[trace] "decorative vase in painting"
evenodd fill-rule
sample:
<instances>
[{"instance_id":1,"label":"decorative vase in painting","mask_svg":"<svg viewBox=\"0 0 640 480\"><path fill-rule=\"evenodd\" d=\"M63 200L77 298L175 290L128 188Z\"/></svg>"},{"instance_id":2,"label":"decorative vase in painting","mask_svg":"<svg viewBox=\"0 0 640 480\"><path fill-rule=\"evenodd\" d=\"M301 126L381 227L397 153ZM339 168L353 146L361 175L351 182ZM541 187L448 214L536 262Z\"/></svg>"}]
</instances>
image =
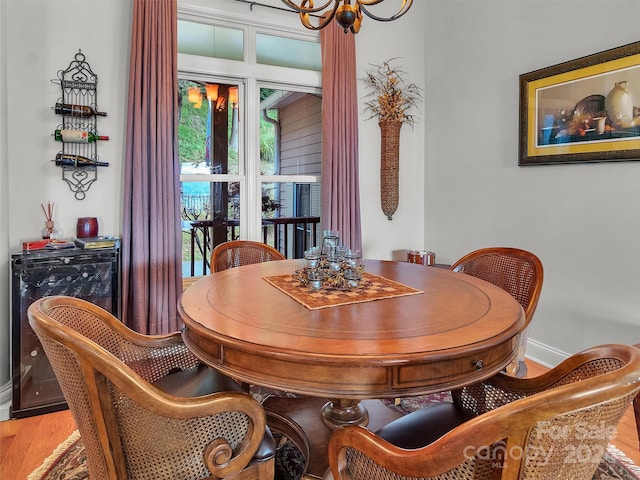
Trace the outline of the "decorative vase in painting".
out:
<instances>
[{"instance_id":1,"label":"decorative vase in painting","mask_svg":"<svg viewBox=\"0 0 640 480\"><path fill-rule=\"evenodd\" d=\"M628 81L616 82L613 89L607 95L605 99L605 107L611 123L614 128L628 128L632 126L633 116L633 99L631 94L628 90Z\"/></svg>"},{"instance_id":2,"label":"decorative vase in painting","mask_svg":"<svg viewBox=\"0 0 640 480\"><path fill-rule=\"evenodd\" d=\"M379 124L381 131L381 162L380 173L381 195L381 204L382 210L389 220L392 220L393 216L397 209L399 201L399 150L400 132L402 125L402 121L380 121Z\"/></svg>"}]
</instances>

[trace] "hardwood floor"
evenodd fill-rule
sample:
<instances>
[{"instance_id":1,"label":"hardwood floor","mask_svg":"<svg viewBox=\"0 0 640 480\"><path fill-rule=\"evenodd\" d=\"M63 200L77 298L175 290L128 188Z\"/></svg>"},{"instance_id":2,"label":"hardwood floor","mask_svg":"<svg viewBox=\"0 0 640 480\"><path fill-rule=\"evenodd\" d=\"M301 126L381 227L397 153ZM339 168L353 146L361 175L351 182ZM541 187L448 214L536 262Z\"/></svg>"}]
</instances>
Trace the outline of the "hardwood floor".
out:
<instances>
[{"instance_id":1,"label":"hardwood floor","mask_svg":"<svg viewBox=\"0 0 640 480\"><path fill-rule=\"evenodd\" d=\"M65 440L75 429L75 423L69 410L16 420L0 421L0 479L25 480L30 473L41 465L46 458L52 453L56 446ZM639 443L633 411L630 406L619 425L616 437L612 443L636 464L640 466L640 454ZM536 376L548 369L532 362L527 361L528 371L528 376Z\"/></svg>"},{"instance_id":2,"label":"hardwood floor","mask_svg":"<svg viewBox=\"0 0 640 480\"><path fill-rule=\"evenodd\" d=\"M9 420L0 422L0 479L26 480L29 474L41 465L46 458L52 453L57 446L69 437L76 427L72 415L68 410L16 420Z\"/></svg>"}]
</instances>

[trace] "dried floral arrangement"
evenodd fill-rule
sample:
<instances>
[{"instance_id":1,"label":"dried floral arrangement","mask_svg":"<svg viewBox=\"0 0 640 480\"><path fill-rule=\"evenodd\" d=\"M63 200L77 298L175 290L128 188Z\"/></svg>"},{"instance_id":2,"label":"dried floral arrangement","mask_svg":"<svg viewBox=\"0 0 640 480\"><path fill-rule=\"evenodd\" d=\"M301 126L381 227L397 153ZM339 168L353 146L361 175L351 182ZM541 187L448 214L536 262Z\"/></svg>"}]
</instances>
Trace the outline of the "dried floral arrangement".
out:
<instances>
[{"instance_id":1,"label":"dried floral arrangement","mask_svg":"<svg viewBox=\"0 0 640 480\"><path fill-rule=\"evenodd\" d=\"M369 118L377 117L381 121L399 121L413 126L416 120L414 115L410 112L422 100L421 90L416 84L406 82L404 78L406 72L397 67L391 65L398 58L392 58L379 65L372 65L375 70L367 71L367 75L363 80L367 88L372 91L364 98L375 97L365 103L365 110L372 114Z\"/></svg>"}]
</instances>

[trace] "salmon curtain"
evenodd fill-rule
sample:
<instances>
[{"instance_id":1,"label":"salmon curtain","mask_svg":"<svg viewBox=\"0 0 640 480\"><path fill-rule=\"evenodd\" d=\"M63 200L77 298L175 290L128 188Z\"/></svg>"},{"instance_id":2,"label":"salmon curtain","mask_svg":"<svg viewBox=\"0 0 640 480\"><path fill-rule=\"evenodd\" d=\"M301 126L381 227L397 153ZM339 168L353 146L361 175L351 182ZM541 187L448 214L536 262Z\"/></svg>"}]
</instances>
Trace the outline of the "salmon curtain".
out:
<instances>
[{"instance_id":1,"label":"salmon curtain","mask_svg":"<svg viewBox=\"0 0 640 480\"><path fill-rule=\"evenodd\" d=\"M358 115L355 38L353 34L345 34L343 29L333 20L320 33L322 56L322 88L323 92L322 107L323 112L322 151L322 216L324 229L339 230L341 243L353 249L362 250L360 210L358 141Z\"/></svg>"},{"instance_id":2,"label":"salmon curtain","mask_svg":"<svg viewBox=\"0 0 640 480\"><path fill-rule=\"evenodd\" d=\"M179 161L177 143L177 0L134 0L130 63L124 180L122 256L122 320L129 327L143 334L161 334L176 331L180 328L177 313L177 301L181 288L182 274L181 257Z\"/></svg>"}]
</instances>

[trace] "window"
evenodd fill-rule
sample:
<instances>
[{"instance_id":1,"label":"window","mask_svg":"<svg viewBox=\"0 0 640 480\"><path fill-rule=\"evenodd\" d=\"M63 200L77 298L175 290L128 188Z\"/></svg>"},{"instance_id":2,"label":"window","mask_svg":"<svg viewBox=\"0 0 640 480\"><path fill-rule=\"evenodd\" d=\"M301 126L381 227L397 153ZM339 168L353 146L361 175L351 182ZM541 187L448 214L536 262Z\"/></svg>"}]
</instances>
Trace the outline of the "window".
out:
<instances>
[{"instance_id":1,"label":"window","mask_svg":"<svg viewBox=\"0 0 640 480\"><path fill-rule=\"evenodd\" d=\"M242 30L179 20L178 23L178 52L208 57L242 61L244 57L244 38Z\"/></svg>"},{"instance_id":2,"label":"window","mask_svg":"<svg viewBox=\"0 0 640 480\"><path fill-rule=\"evenodd\" d=\"M292 45L303 53L304 61L296 62L270 54L270 49L279 53L280 44L288 39L260 32L251 27L220 27L182 20L179 25L179 151L181 170L181 198L183 241L183 272L185 276L207 273L211 249L221 242L233 239L246 239L262 241L276 247L289 258L302 257L304 249L319 242L320 228L321 130L322 120L319 66L320 62L319 43L290 39ZM247 46L256 44L253 60ZM255 42L246 41L247 35L254 35ZM240 55L236 49L239 45L243 47Z\"/></svg>"}]
</instances>

